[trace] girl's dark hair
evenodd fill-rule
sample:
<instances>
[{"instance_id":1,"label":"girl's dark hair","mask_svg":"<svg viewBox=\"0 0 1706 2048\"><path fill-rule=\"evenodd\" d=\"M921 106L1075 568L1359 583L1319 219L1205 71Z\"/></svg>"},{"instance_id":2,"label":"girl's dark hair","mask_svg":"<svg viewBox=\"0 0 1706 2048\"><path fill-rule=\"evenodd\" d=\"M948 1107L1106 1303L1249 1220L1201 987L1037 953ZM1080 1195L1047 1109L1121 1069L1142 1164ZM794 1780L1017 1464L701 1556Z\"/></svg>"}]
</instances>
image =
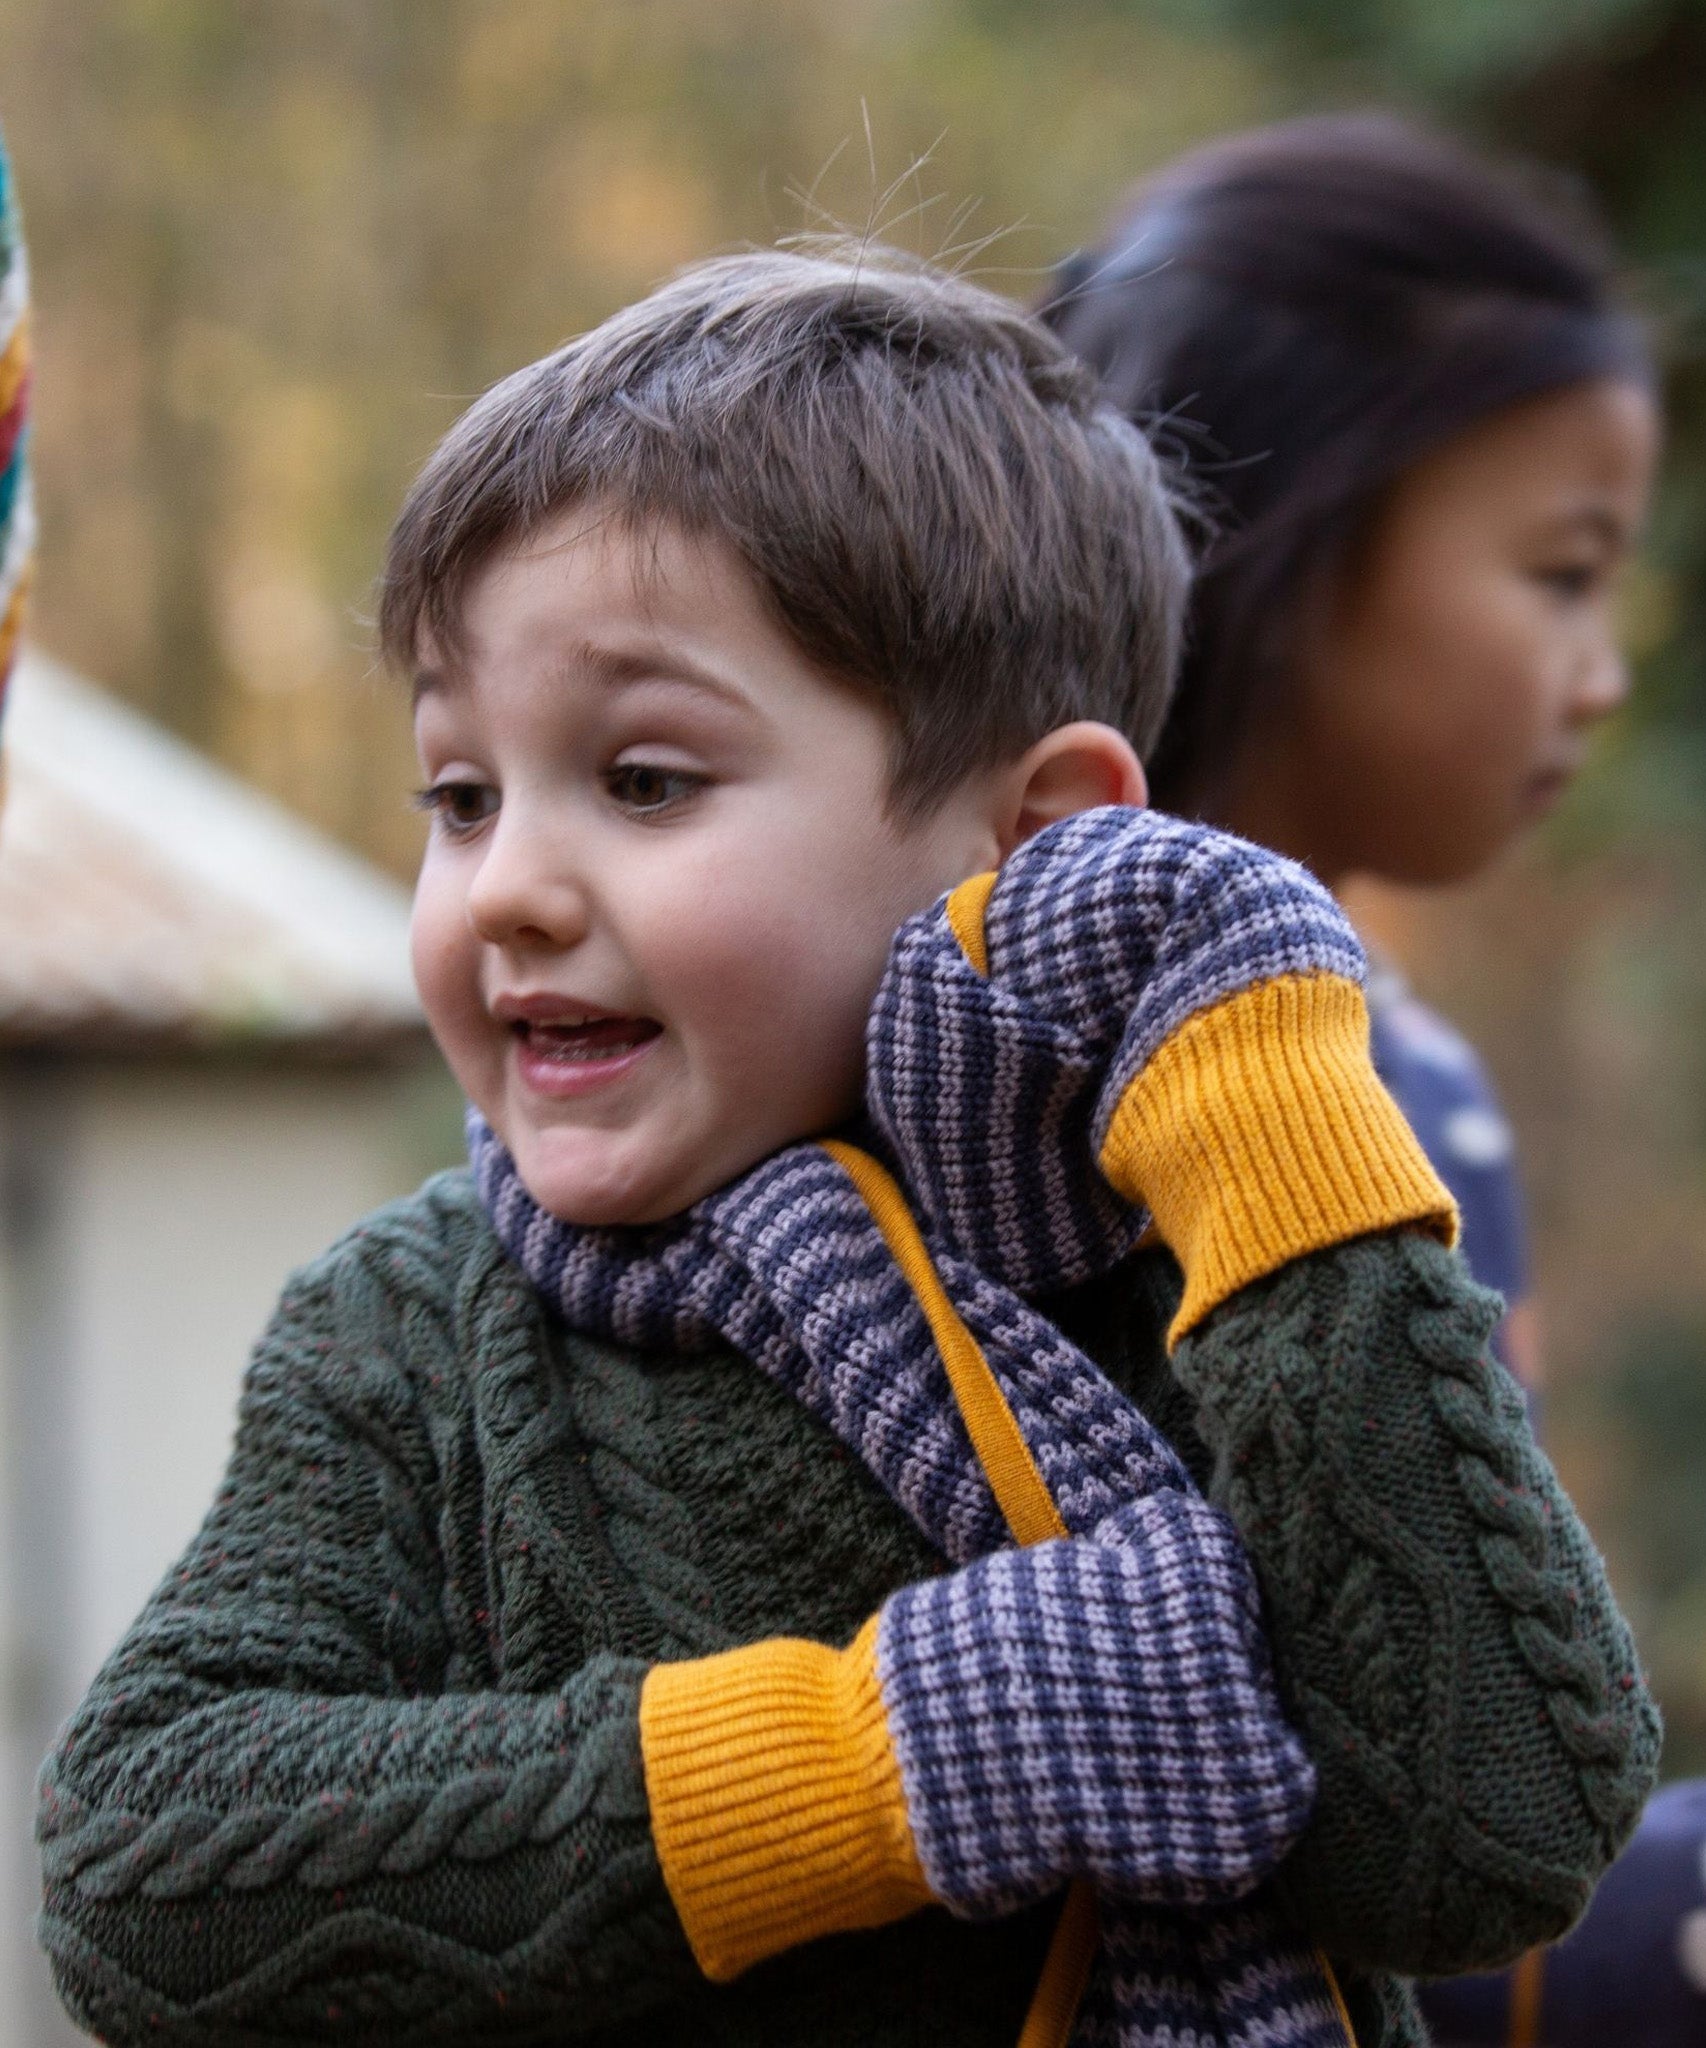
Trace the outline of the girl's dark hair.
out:
<instances>
[{"instance_id":1,"label":"girl's dark hair","mask_svg":"<svg viewBox=\"0 0 1706 2048\"><path fill-rule=\"evenodd\" d=\"M1190 454L1206 516L1180 687L1149 768L1159 802L1189 809L1245 733L1253 710L1284 687L1301 601L1398 473L1478 420L1525 399L1600 377L1651 377L1644 331L1618 295L1610 246L1581 201L1492 167L1444 139L1384 114L1305 119L1239 136L1191 154L1141 188L1101 245L1061 264L1040 314L1097 373L1120 409Z\"/></svg>"}]
</instances>

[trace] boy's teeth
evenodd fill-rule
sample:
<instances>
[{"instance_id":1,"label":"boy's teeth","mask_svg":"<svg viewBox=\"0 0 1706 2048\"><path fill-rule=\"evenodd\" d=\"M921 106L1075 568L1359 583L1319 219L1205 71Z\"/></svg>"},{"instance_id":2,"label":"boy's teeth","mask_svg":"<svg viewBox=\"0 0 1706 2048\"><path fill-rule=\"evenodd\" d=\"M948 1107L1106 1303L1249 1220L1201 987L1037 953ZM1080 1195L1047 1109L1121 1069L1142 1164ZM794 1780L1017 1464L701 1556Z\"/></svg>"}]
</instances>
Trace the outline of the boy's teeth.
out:
<instances>
[{"instance_id":1,"label":"boy's teeth","mask_svg":"<svg viewBox=\"0 0 1706 2048\"><path fill-rule=\"evenodd\" d=\"M591 1062L630 1050L656 1034L658 1027L648 1020L631 1018L608 1018L577 1024L536 1024L529 1027L529 1036L556 1060Z\"/></svg>"}]
</instances>

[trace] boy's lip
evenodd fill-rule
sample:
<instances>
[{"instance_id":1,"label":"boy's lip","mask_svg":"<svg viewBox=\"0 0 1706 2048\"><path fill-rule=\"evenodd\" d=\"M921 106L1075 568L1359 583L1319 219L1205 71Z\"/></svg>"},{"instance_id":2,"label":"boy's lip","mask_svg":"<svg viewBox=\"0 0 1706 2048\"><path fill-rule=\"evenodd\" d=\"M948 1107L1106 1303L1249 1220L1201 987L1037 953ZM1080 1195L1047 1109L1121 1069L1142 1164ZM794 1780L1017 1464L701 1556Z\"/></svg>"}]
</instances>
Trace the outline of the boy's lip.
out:
<instances>
[{"instance_id":1,"label":"boy's lip","mask_svg":"<svg viewBox=\"0 0 1706 2048\"><path fill-rule=\"evenodd\" d=\"M562 993L552 991L500 992L489 1003L490 1014L499 1022L510 1025L568 1025L626 1019L630 1015Z\"/></svg>"}]
</instances>

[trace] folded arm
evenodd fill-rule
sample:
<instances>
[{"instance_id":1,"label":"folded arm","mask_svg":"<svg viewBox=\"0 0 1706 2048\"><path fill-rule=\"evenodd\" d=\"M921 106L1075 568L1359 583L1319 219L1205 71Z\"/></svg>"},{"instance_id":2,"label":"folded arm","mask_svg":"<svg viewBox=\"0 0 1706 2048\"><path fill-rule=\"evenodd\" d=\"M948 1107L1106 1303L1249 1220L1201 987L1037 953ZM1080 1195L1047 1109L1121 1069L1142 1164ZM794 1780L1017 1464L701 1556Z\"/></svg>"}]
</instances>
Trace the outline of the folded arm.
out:
<instances>
[{"instance_id":1,"label":"folded arm","mask_svg":"<svg viewBox=\"0 0 1706 2048\"><path fill-rule=\"evenodd\" d=\"M449 1305L390 1283L391 1252L343 1248L293 1288L251 1366L227 1480L204 1528L101 1673L44 1770L39 1820L45 1887L42 1933L63 1998L79 2022L115 2042L318 2038L332 2012L359 2012L372 2039L596 2033L821 1933L880 1925L939 1899L969 1916L1004 1911L1086 1873L1158 1900L1237 1895L1269 1875L1299 1833L1313 1785L1308 1762L1278 1715L1249 1572L1225 1515L1180 1490L1135 1503L1090 1536L1003 1554L895 1593L847 1649L780 1639L678 1664L596 1655L547 1691L506 1686L495 1593L467 1526L481 1511L457 1465L462 1428L420 1398L404 1360L459 1348L421 1323Z\"/></svg>"},{"instance_id":2,"label":"folded arm","mask_svg":"<svg viewBox=\"0 0 1706 2048\"><path fill-rule=\"evenodd\" d=\"M664 1871L703 1969L718 1980L815 1935L885 1922L933 1901L970 1917L1009 1912L1083 1876L1153 1903L1186 1904L1239 1897L1270 1875L1304 1825L1314 1773L1276 1708L1249 1569L1227 1519L1194 1495L1165 1489L1112 1515L1093 1535L1003 1552L895 1593L846 1650L775 1640L651 1672L641 1706L646 1768Z\"/></svg>"}]
</instances>

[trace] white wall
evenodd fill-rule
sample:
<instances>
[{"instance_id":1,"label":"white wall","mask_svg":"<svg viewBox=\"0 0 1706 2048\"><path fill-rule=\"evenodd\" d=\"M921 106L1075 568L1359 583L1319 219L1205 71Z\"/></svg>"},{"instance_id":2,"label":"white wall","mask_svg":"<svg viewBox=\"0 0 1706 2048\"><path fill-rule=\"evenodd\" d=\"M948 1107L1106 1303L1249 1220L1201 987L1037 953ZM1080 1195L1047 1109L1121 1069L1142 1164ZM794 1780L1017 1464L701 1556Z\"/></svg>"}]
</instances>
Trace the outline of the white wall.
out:
<instances>
[{"instance_id":1,"label":"white wall","mask_svg":"<svg viewBox=\"0 0 1706 2048\"><path fill-rule=\"evenodd\" d=\"M10 1854L0 1855L0 2048L46 2048L71 2032L46 2015L29 1923L35 1909L33 1857L17 1852L39 1750L205 1513L223 1467L242 1367L288 1270L320 1250L362 1213L412 1185L420 1159L417 1075L336 1066L283 1068L211 1061L62 1064L34 1073L17 1069L0 1101L0 1160L11 1154L14 1230L0 1257L0 1426L8 1454L0 1469L0 1581L10 1588L0 1619L0 1721L6 1732L0 1812Z\"/></svg>"}]
</instances>

